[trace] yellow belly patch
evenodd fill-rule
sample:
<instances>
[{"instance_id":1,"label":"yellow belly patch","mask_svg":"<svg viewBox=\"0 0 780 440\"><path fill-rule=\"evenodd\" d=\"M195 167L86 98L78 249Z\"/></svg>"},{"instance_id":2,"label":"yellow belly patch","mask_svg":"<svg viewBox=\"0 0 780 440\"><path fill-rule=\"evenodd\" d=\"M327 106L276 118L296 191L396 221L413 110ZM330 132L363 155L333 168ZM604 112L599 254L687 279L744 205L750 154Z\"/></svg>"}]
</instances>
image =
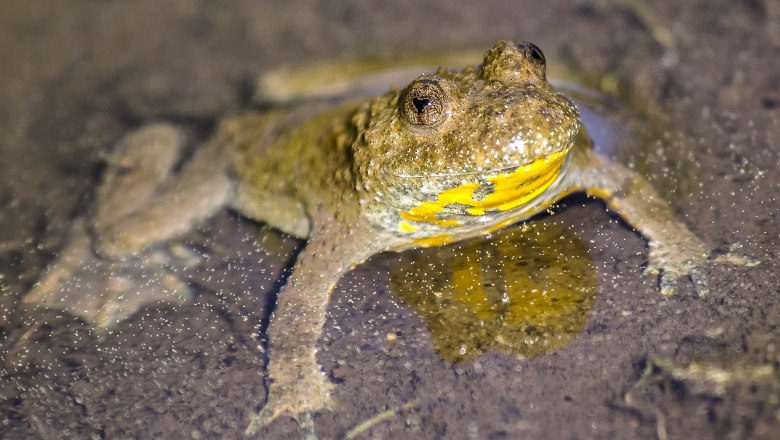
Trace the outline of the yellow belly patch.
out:
<instances>
[{"instance_id":1,"label":"yellow belly patch","mask_svg":"<svg viewBox=\"0 0 780 440\"><path fill-rule=\"evenodd\" d=\"M450 243L454 241L454 237L450 234L442 234L435 236L415 239L414 242L417 246L424 247L433 247L442 246Z\"/></svg>"},{"instance_id":2,"label":"yellow belly patch","mask_svg":"<svg viewBox=\"0 0 780 440\"><path fill-rule=\"evenodd\" d=\"M468 182L440 193L435 201L422 202L417 207L399 213L404 220L398 227L403 232L410 232L416 230L411 222L421 222L446 227L460 226L462 222L455 219L443 219L438 216L449 205L455 204L466 207L464 211L473 216L483 215L488 211L507 211L522 206L535 198L547 189L559 175L567 152L560 152L520 167L511 173L505 173L486 179L492 186L492 191L484 197L475 200L475 191L483 185L478 182Z\"/></svg>"}]
</instances>

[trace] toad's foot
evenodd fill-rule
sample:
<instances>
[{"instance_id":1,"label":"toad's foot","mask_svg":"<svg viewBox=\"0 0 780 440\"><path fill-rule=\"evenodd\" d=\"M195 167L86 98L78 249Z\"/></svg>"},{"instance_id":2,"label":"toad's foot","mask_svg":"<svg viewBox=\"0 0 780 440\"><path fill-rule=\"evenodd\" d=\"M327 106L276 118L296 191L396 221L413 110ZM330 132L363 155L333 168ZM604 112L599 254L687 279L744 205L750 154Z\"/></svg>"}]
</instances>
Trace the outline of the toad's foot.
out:
<instances>
[{"instance_id":1,"label":"toad's foot","mask_svg":"<svg viewBox=\"0 0 780 440\"><path fill-rule=\"evenodd\" d=\"M279 417L287 416L295 419L301 427L306 438L316 438L313 427L312 414L323 410L332 410L334 406L330 393L334 387L327 379L318 366L314 365L304 372L304 368L298 368L299 374L296 379L273 382L270 386L267 402L257 415L253 415L245 435L253 435Z\"/></svg>"},{"instance_id":2,"label":"toad's foot","mask_svg":"<svg viewBox=\"0 0 780 440\"><path fill-rule=\"evenodd\" d=\"M729 253L710 259L710 253L700 241L694 238L674 242L668 241L664 242L650 241L649 263L645 273L655 276L661 275L659 281L661 292L664 296L670 296L677 292L679 280L689 277L698 296L706 296L709 292L709 281L705 269L713 263L720 264L729 264L748 267L759 265L758 261L750 258Z\"/></svg>"},{"instance_id":3,"label":"toad's foot","mask_svg":"<svg viewBox=\"0 0 780 440\"><path fill-rule=\"evenodd\" d=\"M77 220L68 243L58 258L24 298L25 302L48 308L67 311L83 319L99 330L108 329L131 315L147 303L160 300L176 304L186 302L191 296L191 288L174 273L193 261L191 256L177 255L167 249L157 249L120 261L109 260L96 256L91 247L91 242L83 221Z\"/></svg>"}]
</instances>

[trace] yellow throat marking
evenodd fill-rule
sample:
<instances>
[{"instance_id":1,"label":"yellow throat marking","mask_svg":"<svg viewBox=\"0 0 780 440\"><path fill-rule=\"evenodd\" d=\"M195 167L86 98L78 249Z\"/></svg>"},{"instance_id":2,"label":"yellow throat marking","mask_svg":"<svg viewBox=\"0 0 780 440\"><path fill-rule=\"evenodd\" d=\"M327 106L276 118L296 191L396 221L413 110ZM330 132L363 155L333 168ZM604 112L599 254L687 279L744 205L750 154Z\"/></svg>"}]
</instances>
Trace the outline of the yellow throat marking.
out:
<instances>
[{"instance_id":1,"label":"yellow throat marking","mask_svg":"<svg viewBox=\"0 0 780 440\"><path fill-rule=\"evenodd\" d=\"M399 213L404 220L398 225L401 232L414 232L417 228L412 222L420 222L447 227L458 226L462 224L460 220L439 218L439 214L443 211L447 205L456 204L460 206L466 206L465 211L472 216L482 215L489 211L507 211L521 206L528 203L547 189L559 176L567 151L552 154L508 173L503 173L487 179L492 185L493 191L478 200L475 199L475 191L484 185L478 182L467 182L453 188L441 192L435 201L422 202L417 206L406 211Z\"/></svg>"}]
</instances>

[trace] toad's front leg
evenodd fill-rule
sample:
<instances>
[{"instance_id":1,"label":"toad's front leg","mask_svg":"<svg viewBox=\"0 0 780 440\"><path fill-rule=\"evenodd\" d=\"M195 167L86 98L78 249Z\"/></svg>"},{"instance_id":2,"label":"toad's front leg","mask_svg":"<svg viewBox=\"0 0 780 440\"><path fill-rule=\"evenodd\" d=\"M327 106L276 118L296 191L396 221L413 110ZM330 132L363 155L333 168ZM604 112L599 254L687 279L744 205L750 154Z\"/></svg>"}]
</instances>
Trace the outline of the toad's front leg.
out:
<instances>
[{"instance_id":1,"label":"toad's front leg","mask_svg":"<svg viewBox=\"0 0 780 440\"><path fill-rule=\"evenodd\" d=\"M253 416L246 431L248 435L254 434L280 416L294 417L303 428L312 413L334 407L330 394L333 387L316 361L316 345L325 322L327 306L333 289L343 274L381 249L376 238L366 226L346 225L329 216L323 216L315 221L309 241L297 259L292 274L279 293L275 310L271 317L268 330L269 346L269 361L268 370L270 382L266 404L259 413Z\"/></svg>"},{"instance_id":2,"label":"toad's front leg","mask_svg":"<svg viewBox=\"0 0 780 440\"><path fill-rule=\"evenodd\" d=\"M710 252L706 245L689 230L675 215L667 201L662 198L645 178L629 169L589 150L576 150L573 159L573 169L568 177L572 190L584 190L589 194L603 199L609 208L614 211L648 240L649 258L647 273L660 276L659 282L662 294L667 295L674 294L677 290L679 280L687 277L691 280L698 295L703 296L709 292L709 288L705 268L711 262L751 266L758 265L757 261L748 258L729 254L710 261Z\"/></svg>"}]
</instances>

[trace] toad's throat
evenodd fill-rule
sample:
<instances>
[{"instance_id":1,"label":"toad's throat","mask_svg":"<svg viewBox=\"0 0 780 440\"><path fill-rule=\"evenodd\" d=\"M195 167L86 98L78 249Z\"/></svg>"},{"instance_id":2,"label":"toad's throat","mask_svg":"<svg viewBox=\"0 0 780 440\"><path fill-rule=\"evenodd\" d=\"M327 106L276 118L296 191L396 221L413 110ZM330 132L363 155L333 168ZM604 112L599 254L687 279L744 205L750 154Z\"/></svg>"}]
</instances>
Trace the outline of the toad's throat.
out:
<instances>
[{"instance_id":1,"label":"toad's throat","mask_svg":"<svg viewBox=\"0 0 780 440\"><path fill-rule=\"evenodd\" d=\"M416 206L399 214L403 220L399 226L401 232L415 232L420 224L435 225L441 227L456 227L464 224L460 219L464 216L481 216L520 208L532 201L546 190L560 175L567 151L552 154L529 164L521 166L510 172L502 173L488 178L481 182L468 182L441 192L436 200L422 202Z\"/></svg>"}]
</instances>

